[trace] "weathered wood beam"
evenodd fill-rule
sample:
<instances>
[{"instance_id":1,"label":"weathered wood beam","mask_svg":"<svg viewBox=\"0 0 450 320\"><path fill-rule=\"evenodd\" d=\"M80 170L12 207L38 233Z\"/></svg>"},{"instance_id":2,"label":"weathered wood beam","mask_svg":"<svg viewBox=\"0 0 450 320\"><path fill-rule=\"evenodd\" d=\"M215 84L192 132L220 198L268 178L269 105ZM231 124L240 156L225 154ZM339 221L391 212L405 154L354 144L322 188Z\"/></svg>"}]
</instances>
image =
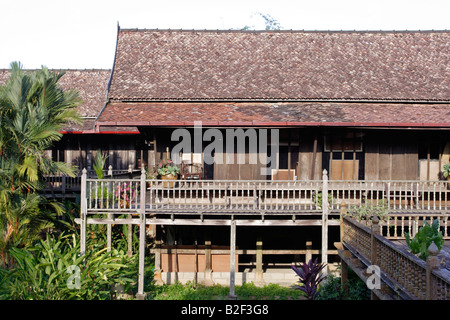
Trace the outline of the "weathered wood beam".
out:
<instances>
[{"instance_id":1,"label":"weathered wood beam","mask_svg":"<svg viewBox=\"0 0 450 320\"><path fill-rule=\"evenodd\" d=\"M263 274L263 241L261 236L259 235L256 242L256 275L255 284L260 286L264 285Z\"/></svg>"},{"instance_id":2,"label":"weathered wood beam","mask_svg":"<svg viewBox=\"0 0 450 320\"><path fill-rule=\"evenodd\" d=\"M236 240L236 222L235 220L231 220L230 229L230 292L228 298L231 300L236 300L237 297L235 293L235 262Z\"/></svg>"},{"instance_id":3,"label":"weathered wood beam","mask_svg":"<svg viewBox=\"0 0 450 320\"><path fill-rule=\"evenodd\" d=\"M81 195L80 206L81 204L80 213L80 255L84 255L86 251L86 243L87 211L87 196L86 192L87 186L87 171L85 168L82 170L81 185Z\"/></svg>"},{"instance_id":4,"label":"weathered wood beam","mask_svg":"<svg viewBox=\"0 0 450 320\"><path fill-rule=\"evenodd\" d=\"M190 226L188 225L211 226L226 226L230 225L230 220L222 219L185 219L181 218L172 220L173 219L162 219L157 218L153 219L146 219L146 225L183 225ZM311 226L322 226L322 221L318 219L310 220L269 220L265 219L264 221L260 220L249 220L245 219L239 220L235 219L237 226ZM131 224L135 225L140 223L140 219L130 218L113 219L103 218L88 218L86 221L87 224ZM331 220L327 222L329 226L338 226L340 221ZM77 224L81 224L81 219L79 218L74 219Z\"/></svg>"},{"instance_id":5,"label":"weathered wood beam","mask_svg":"<svg viewBox=\"0 0 450 320\"><path fill-rule=\"evenodd\" d=\"M328 215L329 211L328 204L328 178L327 171L323 169L323 177L322 200L322 243L321 260L322 264L327 264L327 266L323 269L325 274L329 273L328 272Z\"/></svg>"},{"instance_id":6,"label":"weathered wood beam","mask_svg":"<svg viewBox=\"0 0 450 320\"><path fill-rule=\"evenodd\" d=\"M140 193L139 226L139 264L138 287L138 291L135 297L139 300L145 300L144 285L145 261L146 235L146 216L145 212L146 192L146 173L143 167L141 172L140 187Z\"/></svg>"}]
</instances>

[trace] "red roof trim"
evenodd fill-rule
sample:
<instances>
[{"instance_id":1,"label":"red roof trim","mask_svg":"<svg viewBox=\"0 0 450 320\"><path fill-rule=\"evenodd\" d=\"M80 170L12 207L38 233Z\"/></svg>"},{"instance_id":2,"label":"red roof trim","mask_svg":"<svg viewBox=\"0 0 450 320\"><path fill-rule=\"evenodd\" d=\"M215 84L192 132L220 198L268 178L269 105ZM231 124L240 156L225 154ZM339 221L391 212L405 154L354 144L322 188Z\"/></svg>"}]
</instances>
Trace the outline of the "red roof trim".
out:
<instances>
[{"instance_id":1,"label":"red roof trim","mask_svg":"<svg viewBox=\"0 0 450 320\"><path fill-rule=\"evenodd\" d=\"M279 127L308 126L324 126L361 127L365 126L378 127L439 127L450 128L450 123L424 123L420 122L414 123L401 123L373 122L287 122L279 121L281 122L245 121L240 122L238 121L204 121L206 122L201 122L202 126L223 126L221 127L240 126L248 127L255 126L275 126ZM173 127L192 126L196 123L192 121L181 121L177 122L169 121L160 121L156 122L148 122L144 125L144 121L139 125L143 126L171 126ZM136 122L97 122L96 126L127 126L136 125Z\"/></svg>"},{"instance_id":2,"label":"red roof trim","mask_svg":"<svg viewBox=\"0 0 450 320\"><path fill-rule=\"evenodd\" d=\"M140 134L140 132L138 131L102 131L88 130L84 130L82 131L59 131L59 133L64 134Z\"/></svg>"}]
</instances>

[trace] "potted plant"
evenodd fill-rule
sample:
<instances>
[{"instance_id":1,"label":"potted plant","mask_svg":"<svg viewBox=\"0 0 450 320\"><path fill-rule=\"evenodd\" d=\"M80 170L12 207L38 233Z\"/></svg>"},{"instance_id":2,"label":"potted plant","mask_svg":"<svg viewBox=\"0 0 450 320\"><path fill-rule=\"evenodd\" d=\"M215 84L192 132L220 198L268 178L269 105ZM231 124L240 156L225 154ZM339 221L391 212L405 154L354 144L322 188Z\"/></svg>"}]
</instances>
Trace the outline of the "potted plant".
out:
<instances>
[{"instance_id":1,"label":"potted plant","mask_svg":"<svg viewBox=\"0 0 450 320\"><path fill-rule=\"evenodd\" d=\"M450 163L448 163L444 165L443 168L442 174L443 178L448 180L449 182L450 180ZM448 183L447 186L448 189L450 189L450 183Z\"/></svg>"},{"instance_id":2,"label":"potted plant","mask_svg":"<svg viewBox=\"0 0 450 320\"><path fill-rule=\"evenodd\" d=\"M443 166L443 171L442 173L444 178L448 180L450 180L450 163L448 163Z\"/></svg>"},{"instance_id":3,"label":"potted plant","mask_svg":"<svg viewBox=\"0 0 450 320\"><path fill-rule=\"evenodd\" d=\"M164 160L159 163L157 170L157 174L161 177L162 180L176 180L178 179L178 175L180 171L179 167L174 164L172 160ZM172 187L174 186L174 182L164 182L164 187Z\"/></svg>"}]
</instances>

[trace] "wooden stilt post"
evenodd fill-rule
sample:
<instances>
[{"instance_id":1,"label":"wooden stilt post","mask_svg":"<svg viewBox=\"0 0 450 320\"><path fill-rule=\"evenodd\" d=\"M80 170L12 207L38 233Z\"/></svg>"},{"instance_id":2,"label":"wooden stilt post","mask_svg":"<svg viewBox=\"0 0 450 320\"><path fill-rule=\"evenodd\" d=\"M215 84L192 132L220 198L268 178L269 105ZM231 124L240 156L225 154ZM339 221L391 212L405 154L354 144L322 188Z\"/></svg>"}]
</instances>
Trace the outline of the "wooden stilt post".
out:
<instances>
[{"instance_id":1,"label":"wooden stilt post","mask_svg":"<svg viewBox=\"0 0 450 320\"><path fill-rule=\"evenodd\" d=\"M256 243L256 269L255 284L258 285L262 286L264 285L263 274L263 244L262 237L258 236Z\"/></svg>"},{"instance_id":2,"label":"wooden stilt post","mask_svg":"<svg viewBox=\"0 0 450 320\"><path fill-rule=\"evenodd\" d=\"M204 279L202 283L203 284L207 286L213 285L214 283L212 280L212 271L211 242L210 238L209 231L207 231L207 238L205 241L205 262Z\"/></svg>"},{"instance_id":3,"label":"wooden stilt post","mask_svg":"<svg viewBox=\"0 0 450 320\"><path fill-rule=\"evenodd\" d=\"M80 213L81 222L80 225L80 255L84 255L86 251L86 241L87 207L87 171L85 168L82 170L81 183L81 193L80 206L81 204Z\"/></svg>"},{"instance_id":4,"label":"wooden stilt post","mask_svg":"<svg viewBox=\"0 0 450 320\"><path fill-rule=\"evenodd\" d=\"M323 171L323 177L322 200L322 245L321 256L323 264L328 264L328 215L329 211L328 204L328 176L325 168ZM323 269L323 273L326 274L328 273L328 266Z\"/></svg>"},{"instance_id":5,"label":"wooden stilt post","mask_svg":"<svg viewBox=\"0 0 450 320\"><path fill-rule=\"evenodd\" d=\"M140 202L139 215L140 219L139 228L140 228L139 235L139 266L138 287L138 291L136 295L137 300L144 300L146 295L144 292L144 283L145 261L146 233L146 220L145 216L146 194L146 174L144 166L141 171L140 188Z\"/></svg>"},{"instance_id":6,"label":"wooden stilt post","mask_svg":"<svg viewBox=\"0 0 450 320\"><path fill-rule=\"evenodd\" d=\"M156 237L155 242L155 250L156 248L155 255L155 261L154 278L155 282L158 286L163 284L161 272L162 272L161 267L161 242L162 244L160 226L156 226L155 237Z\"/></svg>"},{"instance_id":7,"label":"wooden stilt post","mask_svg":"<svg viewBox=\"0 0 450 320\"><path fill-rule=\"evenodd\" d=\"M195 245L194 268L194 284L197 285L198 281L198 249L197 240L195 240Z\"/></svg>"},{"instance_id":8,"label":"wooden stilt post","mask_svg":"<svg viewBox=\"0 0 450 320\"><path fill-rule=\"evenodd\" d=\"M177 246L177 242L175 239L174 244L174 267L175 279L175 283L177 283L179 281L178 276L178 257Z\"/></svg>"},{"instance_id":9,"label":"wooden stilt post","mask_svg":"<svg viewBox=\"0 0 450 320\"><path fill-rule=\"evenodd\" d=\"M308 263L312 258L312 241L306 241L306 250L305 259L305 263Z\"/></svg>"},{"instance_id":10,"label":"wooden stilt post","mask_svg":"<svg viewBox=\"0 0 450 320\"><path fill-rule=\"evenodd\" d=\"M228 295L229 300L236 300L235 289L235 263L236 241L236 222L235 220L231 220L230 229L230 290L229 297Z\"/></svg>"}]
</instances>

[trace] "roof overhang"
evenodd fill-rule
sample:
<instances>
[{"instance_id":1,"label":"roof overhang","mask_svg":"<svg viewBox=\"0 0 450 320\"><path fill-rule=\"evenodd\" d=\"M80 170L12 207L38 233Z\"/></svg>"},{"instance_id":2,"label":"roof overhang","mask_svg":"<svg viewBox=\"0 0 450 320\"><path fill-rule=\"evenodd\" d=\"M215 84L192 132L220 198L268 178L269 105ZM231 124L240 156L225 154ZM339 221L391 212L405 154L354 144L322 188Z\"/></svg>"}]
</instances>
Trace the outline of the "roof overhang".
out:
<instances>
[{"instance_id":1,"label":"roof overhang","mask_svg":"<svg viewBox=\"0 0 450 320\"><path fill-rule=\"evenodd\" d=\"M96 121L96 131L105 130L109 127L192 127L200 124L204 127L353 127L396 128L431 128L450 129L450 104L420 103L348 103L326 102L286 102L278 103L256 102L212 102L208 103L160 102L113 102L106 105L102 113Z\"/></svg>"}]
</instances>

